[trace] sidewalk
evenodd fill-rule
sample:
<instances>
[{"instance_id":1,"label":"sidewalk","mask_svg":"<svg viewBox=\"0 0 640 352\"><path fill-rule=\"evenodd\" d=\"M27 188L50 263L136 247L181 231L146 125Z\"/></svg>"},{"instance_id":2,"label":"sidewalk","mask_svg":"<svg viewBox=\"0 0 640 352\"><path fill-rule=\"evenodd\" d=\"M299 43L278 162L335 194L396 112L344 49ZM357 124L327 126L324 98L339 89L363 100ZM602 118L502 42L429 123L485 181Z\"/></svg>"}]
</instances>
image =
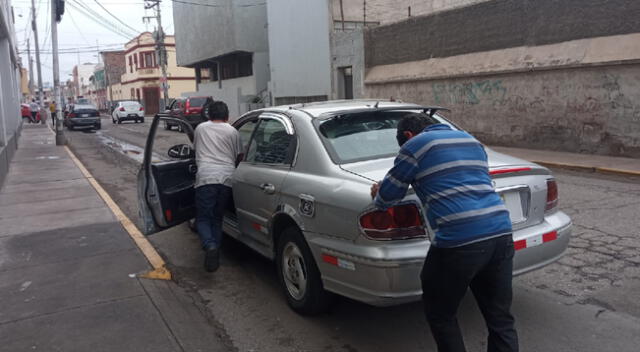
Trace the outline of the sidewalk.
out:
<instances>
[{"instance_id":1,"label":"sidewalk","mask_svg":"<svg viewBox=\"0 0 640 352\"><path fill-rule=\"evenodd\" d=\"M72 351L224 351L225 347L218 340L213 327L194 304L192 298L173 282L142 279L133 274L149 271L151 267L134 242L70 157L65 148L55 146L55 136L46 125L26 125L0 194L0 345L2 350L11 351L55 350Z\"/></svg>"},{"instance_id":2,"label":"sidewalk","mask_svg":"<svg viewBox=\"0 0 640 352\"><path fill-rule=\"evenodd\" d=\"M581 169L598 172L610 173L629 176L640 176L640 159L606 156L602 155L582 154L552 151L527 149L506 147L490 146L490 148L498 152L534 162L549 167L559 167Z\"/></svg>"}]
</instances>

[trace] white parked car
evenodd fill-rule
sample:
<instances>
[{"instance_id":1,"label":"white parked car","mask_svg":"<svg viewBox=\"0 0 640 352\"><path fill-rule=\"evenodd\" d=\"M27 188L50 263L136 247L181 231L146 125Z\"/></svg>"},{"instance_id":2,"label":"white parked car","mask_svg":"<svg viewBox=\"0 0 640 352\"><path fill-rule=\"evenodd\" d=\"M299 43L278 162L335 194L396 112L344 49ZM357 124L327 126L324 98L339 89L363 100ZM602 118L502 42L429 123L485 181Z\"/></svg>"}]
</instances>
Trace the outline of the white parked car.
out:
<instances>
[{"instance_id":1,"label":"white parked car","mask_svg":"<svg viewBox=\"0 0 640 352\"><path fill-rule=\"evenodd\" d=\"M117 104L112 113L112 122L120 124L124 121L130 120L136 122L144 122L144 108L139 102L135 101L122 101Z\"/></svg>"}]
</instances>

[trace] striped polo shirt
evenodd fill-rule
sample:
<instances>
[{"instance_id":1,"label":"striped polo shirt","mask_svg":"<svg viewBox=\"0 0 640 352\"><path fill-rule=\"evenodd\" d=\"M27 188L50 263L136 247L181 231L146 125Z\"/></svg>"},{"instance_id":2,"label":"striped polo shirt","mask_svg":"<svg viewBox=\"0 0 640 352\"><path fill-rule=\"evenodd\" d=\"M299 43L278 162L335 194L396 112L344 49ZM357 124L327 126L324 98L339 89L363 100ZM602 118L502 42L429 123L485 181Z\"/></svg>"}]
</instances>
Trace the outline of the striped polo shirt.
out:
<instances>
[{"instance_id":1,"label":"striped polo shirt","mask_svg":"<svg viewBox=\"0 0 640 352\"><path fill-rule=\"evenodd\" d=\"M435 124L427 127L424 131L405 143L401 148L393 166L382 182L375 203L377 208L386 209L404 198L410 184L425 207L429 224L435 234L434 246L443 248L459 246L511 233L512 229L508 211L498 194L494 190L488 170L487 154L480 142L466 132L455 130L444 124Z\"/></svg>"}]
</instances>

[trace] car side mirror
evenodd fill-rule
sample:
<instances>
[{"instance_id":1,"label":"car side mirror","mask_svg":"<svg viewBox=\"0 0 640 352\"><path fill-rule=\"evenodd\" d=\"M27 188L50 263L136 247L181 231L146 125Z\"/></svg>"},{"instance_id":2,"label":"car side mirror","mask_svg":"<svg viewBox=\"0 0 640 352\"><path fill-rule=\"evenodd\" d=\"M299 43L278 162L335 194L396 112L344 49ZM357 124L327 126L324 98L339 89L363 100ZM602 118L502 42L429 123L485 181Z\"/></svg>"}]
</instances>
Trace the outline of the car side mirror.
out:
<instances>
[{"instance_id":1,"label":"car side mirror","mask_svg":"<svg viewBox=\"0 0 640 352\"><path fill-rule=\"evenodd\" d=\"M195 155L194 150L189 145L185 144L179 144L171 147L168 151L168 156L175 159L189 159L194 157Z\"/></svg>"},{"instance_id":2,"label":"car side mirror","mask_svg":"<svg viewBox=\"0 0 640 352\"><path fill-rule=\"evenodd\" d=\"M169 106L165 106L165 110L169 110L172 108Z\"/></svg>"}]
</instances>

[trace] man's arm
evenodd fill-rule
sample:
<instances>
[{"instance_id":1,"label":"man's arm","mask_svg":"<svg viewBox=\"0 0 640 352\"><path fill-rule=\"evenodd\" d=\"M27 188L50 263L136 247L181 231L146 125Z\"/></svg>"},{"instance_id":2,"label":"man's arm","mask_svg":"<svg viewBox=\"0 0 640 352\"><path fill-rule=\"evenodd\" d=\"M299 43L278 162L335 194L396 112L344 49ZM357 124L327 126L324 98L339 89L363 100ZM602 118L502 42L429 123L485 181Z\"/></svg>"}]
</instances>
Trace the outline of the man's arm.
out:
<instances>
[{"instance_id":1,"label":"man's arm","mask_svg":"<svg viewBox=\"0 0 640 352\"><path fill-rule=\"evenodd\" d=\"M384 209L392 206L405 197L409 185L413 182L418 171L418 162L410 152L402 148L395 160L394 165L389 171L383 180L379 184L372 186L372 197L375 193L374 203L377 208Z\"/></svg>"}]
</instances>

